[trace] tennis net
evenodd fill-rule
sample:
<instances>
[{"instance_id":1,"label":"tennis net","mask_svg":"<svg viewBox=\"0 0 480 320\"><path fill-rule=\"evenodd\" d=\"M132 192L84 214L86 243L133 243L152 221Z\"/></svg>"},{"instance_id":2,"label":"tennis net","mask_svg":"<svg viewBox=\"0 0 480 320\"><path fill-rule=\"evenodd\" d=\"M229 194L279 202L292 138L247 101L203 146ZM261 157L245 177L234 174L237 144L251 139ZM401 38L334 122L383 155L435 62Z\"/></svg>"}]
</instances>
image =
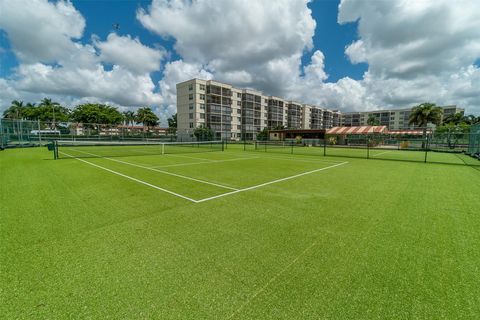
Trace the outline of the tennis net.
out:
<instances>
[{"instance_id":1,"label":"tennis net","mask_svg":"<svg viewBox=\"0 0 480 320\"><path fill-rule=\"evenodd\" d=\"M120 142L110 141L66 141L58 140L53 142L54 159L69 158L83 158L106 157L117 157L140 156L172 154L187 153L197 153L217 151L224 151L223 141L193 142L181 142L163 143L151 141L124 141Z\"/></svg>"}]
</instances>

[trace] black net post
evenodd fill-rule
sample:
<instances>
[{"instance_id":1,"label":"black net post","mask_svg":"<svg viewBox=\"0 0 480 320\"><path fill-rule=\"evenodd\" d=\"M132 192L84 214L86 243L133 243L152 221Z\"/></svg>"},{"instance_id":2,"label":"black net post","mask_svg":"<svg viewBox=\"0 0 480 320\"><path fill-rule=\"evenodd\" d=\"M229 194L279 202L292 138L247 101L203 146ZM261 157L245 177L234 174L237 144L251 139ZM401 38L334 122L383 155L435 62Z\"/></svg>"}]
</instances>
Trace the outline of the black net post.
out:
<instances>
[{"instance_id":1,"label":"black net post","mask_svg":"<svg viewBox=\"0 0 480 320\"><path fill-rule=\"evenodd\" d=\"M54 156L54 160L58 159L58 144L56 140L52 140L53 148Z\"/></svg>"}]
</instances>

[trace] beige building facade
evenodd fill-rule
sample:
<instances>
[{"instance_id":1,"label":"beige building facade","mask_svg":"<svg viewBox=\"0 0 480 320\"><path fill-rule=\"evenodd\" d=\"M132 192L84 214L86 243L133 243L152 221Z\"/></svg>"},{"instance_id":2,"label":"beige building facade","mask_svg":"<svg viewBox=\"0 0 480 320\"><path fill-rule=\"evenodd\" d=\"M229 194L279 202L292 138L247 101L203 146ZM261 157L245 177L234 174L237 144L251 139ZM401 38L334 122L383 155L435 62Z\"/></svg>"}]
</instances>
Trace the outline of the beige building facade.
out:
<instances>
[{"instance_id":1,"label":"beige building facade","mask_svg":"<svg viewBox=\"0 0 480 320\"><path fill-rule=\"evenodd\" d=\"M378 125L386 126L391 130L400 130L415 129L415 127L409 124L409 119L411 111L411 108L406 108L402 109L380 110L375 111L359 112L349 112L341 114L341 126L366 126L369 118L371 116L378 120ZM464 113L464 109L458 107L453 105L454 106L446 106L442 107L443 111L443 116L445 117L452 114L459 113Z\"/></svg>"},{"instance_id":2,"label":"beige building facade","mask_svg":"<svg viewBox=\"0 0 480 320\"><path fill-rule=\"evenodd\" d=\"M340 112L303 104L299 102L285 100L279 97L267 96L257 90L236 88L231 85L212 80L192 79L177 84L177 134L180 139L192 139L195 128L203 126L210 128L214 133L214 139L255 140L258 133L266 128L271 129L285 128L294 129L327 129L340 124Z\"/></svg>"}]
</instances>

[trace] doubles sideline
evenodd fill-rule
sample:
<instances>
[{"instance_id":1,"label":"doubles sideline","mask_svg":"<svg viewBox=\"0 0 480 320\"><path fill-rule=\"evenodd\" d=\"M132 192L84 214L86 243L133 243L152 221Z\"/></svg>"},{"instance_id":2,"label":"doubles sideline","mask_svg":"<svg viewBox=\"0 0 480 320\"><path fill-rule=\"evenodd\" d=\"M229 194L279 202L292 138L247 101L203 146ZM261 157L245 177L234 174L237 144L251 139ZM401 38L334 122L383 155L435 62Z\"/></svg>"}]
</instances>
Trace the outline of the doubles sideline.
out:
<instances>
[{"instance_id":1,"label":"doubles sideline","mask_svg":"<svg viewBox=\"0 0 480 320\"><path fill-rule=\"evenodd\" d=\"M303 176L326 170L347 164L348 164L348 161L339 163L325 167L308 171L290 176L270 181L256 185L240 189L233 188L217 184L202 180L175 174L168 172L138 165L110 158L104 158L106 159L151 170L170 174L175 176L218 186L234 190L232 191L214 196L196 200L172 191L157 186L133 177L121 173L83 159L74 157L72 155L58 151L61 153L69 157L98 168L136 182L187 200L196 203L200 203L231 195L263 187L269 185L293 179Z\"/></svg>"}]
</instances>

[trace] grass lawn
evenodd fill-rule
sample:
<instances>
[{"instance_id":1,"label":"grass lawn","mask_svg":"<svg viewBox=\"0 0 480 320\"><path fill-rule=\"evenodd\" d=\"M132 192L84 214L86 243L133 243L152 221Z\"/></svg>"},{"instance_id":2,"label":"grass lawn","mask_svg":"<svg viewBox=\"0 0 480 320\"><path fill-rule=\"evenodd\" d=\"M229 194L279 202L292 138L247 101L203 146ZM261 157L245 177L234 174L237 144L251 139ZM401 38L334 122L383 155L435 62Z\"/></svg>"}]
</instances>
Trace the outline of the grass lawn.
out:
<instances>
[{"instance_id":1,"label":"grass lawn","mask_svg":"<svg viewBox=\"0 0 480 320\"><path fill-rule=\"evenodd\" d=\"M480 171L468 166L352 158L316 156L275 152L244 151L242 146L229 145L226 151L180 154L52 159L52 153L43 148L17 149L0 152L0 316L5 319L62 319L66 318L129 319L479 319L480 312ZM374 150L380 159L393 157L393 153Z\"/></svg>"}]
</instances>

